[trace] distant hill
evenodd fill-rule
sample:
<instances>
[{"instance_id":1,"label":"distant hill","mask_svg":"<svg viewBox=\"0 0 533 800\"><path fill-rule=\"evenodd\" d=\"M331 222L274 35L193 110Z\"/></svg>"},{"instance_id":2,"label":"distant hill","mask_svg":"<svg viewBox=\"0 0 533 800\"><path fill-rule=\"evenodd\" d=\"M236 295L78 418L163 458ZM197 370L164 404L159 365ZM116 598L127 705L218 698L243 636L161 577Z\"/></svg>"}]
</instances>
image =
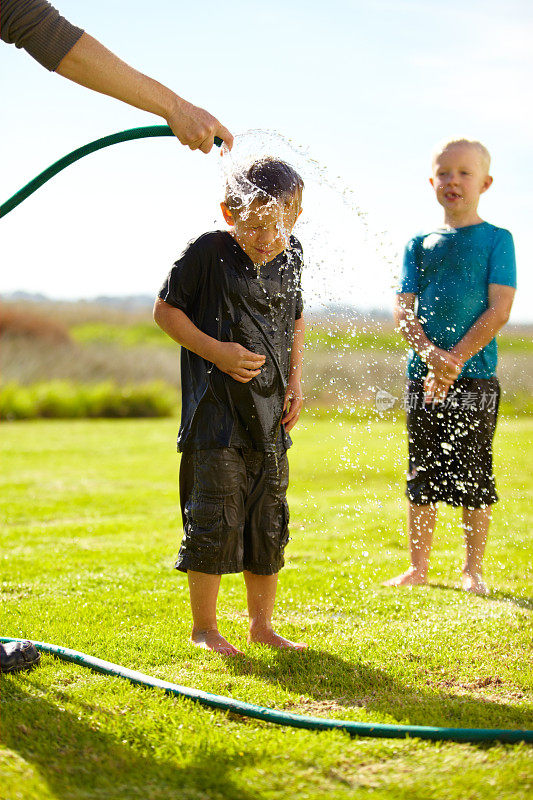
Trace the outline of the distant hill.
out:
<instances>
[{"instance_id":1,"label":"distant hill","mask_svg":"<svg viewBox=\"0 0 533 800\"><path fill-rule=\"evenodd\" d=\"M53 304L63 304L78 303L119 309L125 311L131 310L134 311L153 308L154 297L150 295L112 296L100 296L89 298L76 298L65 300L49 297L39 293L30 293L23 291L17 291L10 293L5 293L0 295L0 299L6 302L20 303Z\"/></svg>"},{"instance_id":2,"label":"distant hill","mask_svg":"<svg viewBox=\"0 0 533 800\"><path fill-rule=\"evenodd\" d=\"M150 295L108 296L103 295L98 297L63 300L46 296L40 293L31 293L23 291L0 294L0 300L12 303L28 303L44 305L66 305L77 304L110 309L115 309L125 312L131 312L151 310L154 302L154 297ZM388 321L392 320L392 314L382 309L374 309L362 310L348 304L333 304L323 306L306 308L306 315L311 319L318 321L322 319L355 320L363 322L374 321Z\"/></svg>"},{"instance_id":3,"label":"distant hill","mask_svg":"<svg viewBox=\"0 0 533 800\"><path fill-rule=\"evenodd\" d=\"M23 302L46 303L53 302L51 299L42 294L36 293L30 293L22 291L16 291L16 292L0 294L0 300L7 302Z\"/></svg>"}]
</instances>

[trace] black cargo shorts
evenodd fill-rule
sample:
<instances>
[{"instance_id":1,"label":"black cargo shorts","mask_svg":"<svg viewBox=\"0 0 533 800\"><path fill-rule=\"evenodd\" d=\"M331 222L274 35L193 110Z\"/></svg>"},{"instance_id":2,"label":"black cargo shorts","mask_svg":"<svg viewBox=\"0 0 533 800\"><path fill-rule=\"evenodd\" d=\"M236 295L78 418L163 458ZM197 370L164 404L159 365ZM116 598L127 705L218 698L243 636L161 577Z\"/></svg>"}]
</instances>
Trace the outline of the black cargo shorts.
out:
<instances>
[{"instance_id":1,"label":"black cargo shorts","mask_svg":"<svg viewBox=\"0 0 533 800\"><path fill-rule=\"evenodd\" d=\"M452 385L444 402L425 404L423 380L409 380L407 387L407 426L409 446L409 465L406 494L411 502L418 505L432 504L441 501L451 505L472 508L483 508L498 501L493 470L492 445L496 426L500 395L499 383L495 376L489 379L460 378Z\"/></svg>"},{"instance_id":2,"label":"black cargo shorts","mask_svg":"<svg viewBox=\"0 0 533 800\"><path fill-rule=\"evenodd\" d=\"M286 497L289 474L287 454L284 450L276 453L230 447L182 453L180 469L180 500L184 530L184 534L175 568L184 572L191 570L212 574L237 573L244 569L259 575L276 574L284 564L284 550L288 540L289 512Z\"/></svg>"}]
</instances>

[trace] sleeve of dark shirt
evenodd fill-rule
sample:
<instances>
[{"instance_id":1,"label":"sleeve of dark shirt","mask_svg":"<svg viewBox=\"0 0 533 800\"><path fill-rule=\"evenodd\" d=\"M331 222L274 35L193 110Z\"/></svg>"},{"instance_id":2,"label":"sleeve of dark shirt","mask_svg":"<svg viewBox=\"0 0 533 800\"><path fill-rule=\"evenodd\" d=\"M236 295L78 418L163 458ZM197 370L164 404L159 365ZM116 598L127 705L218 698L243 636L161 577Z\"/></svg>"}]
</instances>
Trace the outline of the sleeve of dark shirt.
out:
<instances>
[{"instance_id":1,"label":"sleeve of dark shirt","mask_svg":"<svg viewBox=\"0 0 533 800\"><path fill-rule=\"evenodd\" d=\"M179 309L189 316L193 313L199 289L204 282L205 260L201 254L201 249L198 242L193 242L186 249L182 255L174 264L159 293L159 298L175 308Z\"/></svg>"},{"instance_id":2,"label":"sleeve of dark shirt","mask_svg":"<svg viewBox=\"0 0 533 800\"><path fill-rule=\"evenodd\" d=\"M85 32L69 22L46 0L0 0L0 37L3 41L24 49L43 66L50 71L55 71L64 57Z\"/></svg>"},{"instance_id":3,"label":"sleeve of dark shirt","mask_svg":"<svg viewBox=\"0 0 533 800\"><path fill-rule=\"evenodd\" d=\"M303 315L303 309L304 307L301 286L301 275L303 267L303 250L299 241L294 237L292 237L292 246L297 255L297 265L295 269L295 280L297 285L295 313L295 321L300 319Z\"/></svg>"},{"instance_id":4,"label":"sleeve of dark shirt","mask_svg":"<svg viewBox=\"0 0 533 800\"><path fill-rule=\"evenodd\" d=\"M300 320L303 315L303 307L304 309L302 293L301 289L299 289L296 296L295 319L296 320Z\"/></svg>"}]
</instances>

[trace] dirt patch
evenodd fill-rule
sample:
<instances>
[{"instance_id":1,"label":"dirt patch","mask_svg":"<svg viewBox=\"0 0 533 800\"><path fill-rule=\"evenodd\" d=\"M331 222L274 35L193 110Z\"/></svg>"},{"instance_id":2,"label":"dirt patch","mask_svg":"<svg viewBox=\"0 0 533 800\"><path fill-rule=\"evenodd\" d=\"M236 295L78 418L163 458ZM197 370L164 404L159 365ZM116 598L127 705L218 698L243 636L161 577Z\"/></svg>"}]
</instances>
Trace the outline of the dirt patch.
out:
<instances>
[{"instance_id":1,"label":"dirt patch","mask_svg":"<svg viewBox=\"0 0 533 800\"><path fill-rule=\"evenodd\" d=\"M298 713L310 716L325 716L334 712L343 712L348 708L366 708L370 698L355 698L345 697L317 700L301 696L296 703L289 703L284 706L284 710L293 713Z\"/></svg>"},{"instance_id":2,"label":"dirt patch","mask_svg":"<svg viewBox=\"0 0 533 800\"><path fill-rule=\"evenodd\" d=\"M450 678L437 679L429 678L426 681L426 685L438 689L444 689L456 696L466 696L470 695L478 699L501 704L504 703L514 703L526 698L527 694L517 687L506 685L503 679L499 676L486 676L484 677L476 677L472 680L465 681L461 681Z\"/></svg>"}]
</instances>

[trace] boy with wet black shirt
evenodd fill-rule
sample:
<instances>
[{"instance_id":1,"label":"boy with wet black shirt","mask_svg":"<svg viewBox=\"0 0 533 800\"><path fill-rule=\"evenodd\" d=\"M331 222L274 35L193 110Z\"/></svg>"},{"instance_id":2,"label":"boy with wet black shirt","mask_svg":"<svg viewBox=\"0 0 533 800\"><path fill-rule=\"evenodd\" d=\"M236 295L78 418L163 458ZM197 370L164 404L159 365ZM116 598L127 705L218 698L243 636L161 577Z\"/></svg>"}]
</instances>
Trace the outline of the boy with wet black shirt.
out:
<instances>
[{"instance_id":1,"label":"boy with wet black shirt","mask_svg":"<svg viewBox=\"0 0 533 800\"><path fill-rule=\"evenodd\" d=\"M199 646L227 655L240 654L218 631L216 613L217 597L222 573L244 572L249 615L249 642L300 649L306 645L293 643L274 632L271 623L279 569L283 566L289 516L287 502L289 432L298 419L302 404L300 380L304 329L300 283L302 264L301 245L290 233L301 211L302 179L289 165L274 159L261 159L233 181L220 208L232 231L209 232L190 244L171 271L155 304L154 317L158 325L181 346L182 414L177 448L183 453L180 470L180 495L184 533L176 568L188 574L193 622L192 641Z\"/></svg>"}]
</instances>

